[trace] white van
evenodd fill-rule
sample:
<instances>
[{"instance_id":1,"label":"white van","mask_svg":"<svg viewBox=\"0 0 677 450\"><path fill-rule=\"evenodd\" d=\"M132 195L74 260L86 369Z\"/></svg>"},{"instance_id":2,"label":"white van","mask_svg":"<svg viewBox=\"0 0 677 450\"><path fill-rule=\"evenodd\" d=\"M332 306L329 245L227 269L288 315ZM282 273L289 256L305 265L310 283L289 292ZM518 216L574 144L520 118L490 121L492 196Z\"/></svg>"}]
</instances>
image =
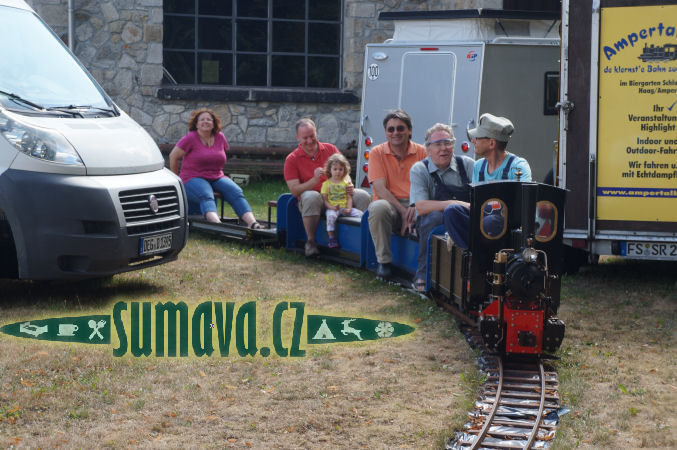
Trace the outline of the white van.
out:
<instances>
[{"instance_id":1,"label":"white van","mask_svg":"<svg viewBox=\"0 0 677 450\"><path fill-rule=\"evenodd\" d=\"M57 37L24 1L0 0L0 54L2 58L0 65L0 276L27 279L61 279L105 276L175 260L186 243L185 193L178 177L164 167L164 160L156 144L140 126L118 108Z\"/></svg>"}]
</instances>

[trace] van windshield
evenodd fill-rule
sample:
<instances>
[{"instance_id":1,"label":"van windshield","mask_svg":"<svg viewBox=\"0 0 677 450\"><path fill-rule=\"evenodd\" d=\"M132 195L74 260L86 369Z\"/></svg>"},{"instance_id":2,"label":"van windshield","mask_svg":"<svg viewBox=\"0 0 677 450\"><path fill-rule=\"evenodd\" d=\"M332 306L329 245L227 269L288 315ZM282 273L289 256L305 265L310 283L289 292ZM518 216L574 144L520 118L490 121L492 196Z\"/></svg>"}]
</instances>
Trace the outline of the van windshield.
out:
<instances>
[{"instance_id":1,"label":"van windshield","mask_svg":"<svg viewBox=\"0 0 677 450\"><path fill-rule=\"evenodd\" d=\"M19 112L30 114L53 113L45 109L56 108L63 112L74 109L81 111L88 109L114 113L113 106L103 92L89 76L83 68L70 54L65 46L32 11L0 6L0 29L2 33L0 40L0 54L2 58L0 65L0 103L3 107Z\"/></svg>"}]
</instances>

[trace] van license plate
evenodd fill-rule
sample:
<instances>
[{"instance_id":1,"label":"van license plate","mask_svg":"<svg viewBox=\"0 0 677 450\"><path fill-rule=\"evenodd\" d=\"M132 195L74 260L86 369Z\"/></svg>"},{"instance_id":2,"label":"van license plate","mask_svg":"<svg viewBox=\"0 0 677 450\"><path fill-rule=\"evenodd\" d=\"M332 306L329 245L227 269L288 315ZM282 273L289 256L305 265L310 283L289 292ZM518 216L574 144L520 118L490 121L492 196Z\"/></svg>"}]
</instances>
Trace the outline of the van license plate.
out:
<instances>
[{"instance_id":1,"label":"van license plate","mask_svg":"<svg viewBox=\"0 0 677 450\"><path fill-rule=\"evenodd\" d=\"M625 248L625 252L621 252L622 256L643 258L650 259L656 259L677 260L677 243L655 242L639 242L627 241Z\"/></svg>"},{"instance_id":2,"label":"van license plate","mask_svg":"<svg viewBox=\"0 0 677 450\"><path fill-rule=\"evenodd\" d=\"M172 246L172 233L166 234L141 238L139 244L140 255L144 255L156 253L166 250L170 249Z\"/></svg>"}]
</instances>

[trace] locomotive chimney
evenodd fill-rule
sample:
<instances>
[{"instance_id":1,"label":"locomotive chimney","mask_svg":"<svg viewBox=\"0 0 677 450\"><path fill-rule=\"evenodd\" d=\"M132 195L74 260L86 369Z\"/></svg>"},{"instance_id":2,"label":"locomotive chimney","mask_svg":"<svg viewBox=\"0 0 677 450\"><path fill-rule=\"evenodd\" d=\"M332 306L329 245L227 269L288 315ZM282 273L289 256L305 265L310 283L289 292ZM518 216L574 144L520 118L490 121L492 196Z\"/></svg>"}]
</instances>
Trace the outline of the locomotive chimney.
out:
<instances>
[{"instance_id":1,"label":"locomotive chimney","mask_svg":"<svg viewBox=\"0 0 677 450\"><path fill-rule=\"evenodd\" d=\"M521 201L522 209L521 213L522 233L522 247L528 246L527 242L535 236L535 225L536 203L538 184L522 184Z\"/></svg>"}]
</instances>

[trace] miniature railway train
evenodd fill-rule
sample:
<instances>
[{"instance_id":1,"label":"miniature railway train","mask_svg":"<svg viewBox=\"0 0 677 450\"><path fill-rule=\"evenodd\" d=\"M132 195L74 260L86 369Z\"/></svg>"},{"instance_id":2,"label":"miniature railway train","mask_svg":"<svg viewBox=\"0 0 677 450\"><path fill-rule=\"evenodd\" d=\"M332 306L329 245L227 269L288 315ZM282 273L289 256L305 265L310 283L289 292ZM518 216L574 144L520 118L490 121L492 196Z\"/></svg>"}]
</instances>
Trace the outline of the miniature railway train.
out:
<instances>
[{"instance_id":1,"label":"miniature railway train","mask_svg":"<svg viewBox=\"0 0 677 450\"><path fill-rule=\"evenodd\" d=\"M565 326L556 316L559 305L562 269L562 237L565 190L550 185L530 182L502 181L471 186L470 240L468 250L446 244L443 225L436 227L428 241L428 272L426 282L427 291L443 307L453 312L464 321L478 328L487 348L505 355L540 355L557 351L563 339ZM269 202L268 229L250 230L238 224L237 220L222 217L222 224L209 223L197 216L190 216L191 229L219 234L224 237L261 245L281 245L290 251L303 252L306 236L296 198L285 193L275 202ZM341 248L328 249L328 238L323 221L319 225L316 238L321 251L320 258L372 270L376 270L377 262L368 224L368 211L359 219L343 217L337 221L337 232ZM417 265L418 243L416 236L402 236L393 234L391 240L395 280L411 280ZM277 207L277 223L271 222L271 210Z\"/></svg>"}]
</instances>

